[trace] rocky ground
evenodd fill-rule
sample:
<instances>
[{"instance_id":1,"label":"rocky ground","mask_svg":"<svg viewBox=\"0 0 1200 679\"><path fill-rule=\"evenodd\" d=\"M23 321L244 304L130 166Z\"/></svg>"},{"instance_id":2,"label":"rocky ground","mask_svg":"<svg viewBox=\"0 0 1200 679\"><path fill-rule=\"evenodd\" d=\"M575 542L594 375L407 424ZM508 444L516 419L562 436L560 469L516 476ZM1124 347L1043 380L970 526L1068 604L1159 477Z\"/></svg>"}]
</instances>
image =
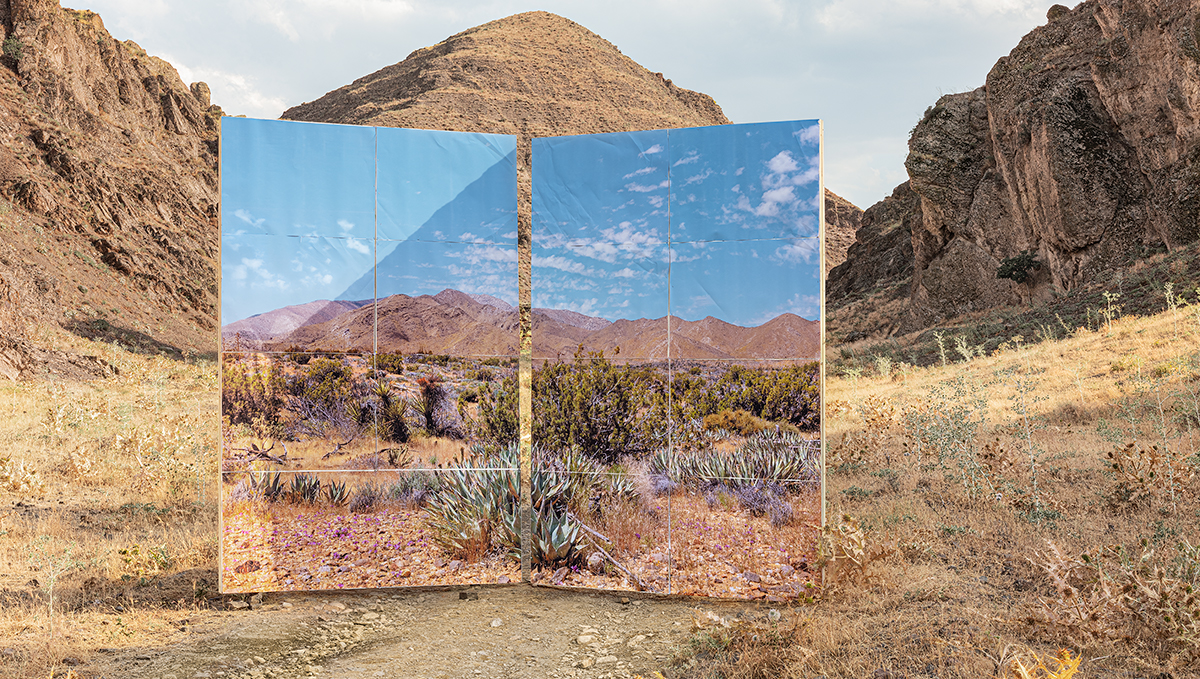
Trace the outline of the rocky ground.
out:
<instances>
[{"instance_id":1,"label":"rocky ground","mask_svg":"<svg viewBox=\"0 0 1200 679\"><path fill-rule=\"evenodd\" d=\"M712 609L722 616L764 616L750 604L654 598L517 585L402 593L378 589L325 595L290 593L231 602L229 612L203 615L183 641L162 648L113 651L88 664L88 676L139 679L179 679L305 677L392 677L442 679L465 677L653 677L657 671L671 677L668 664L693 630L693 620Z\"/></svg>"}]
</instances>

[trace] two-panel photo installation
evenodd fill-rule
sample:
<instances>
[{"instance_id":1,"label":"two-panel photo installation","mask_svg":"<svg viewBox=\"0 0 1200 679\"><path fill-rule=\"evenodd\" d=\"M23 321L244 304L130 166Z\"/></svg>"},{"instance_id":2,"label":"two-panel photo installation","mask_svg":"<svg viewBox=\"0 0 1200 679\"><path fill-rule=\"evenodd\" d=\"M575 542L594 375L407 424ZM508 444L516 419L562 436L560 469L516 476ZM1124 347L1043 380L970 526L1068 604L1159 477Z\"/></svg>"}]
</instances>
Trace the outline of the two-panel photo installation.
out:
<instances>
[{"instance_id":1,"label":"two-panel photo installation","mask_svg":"<svg viewBox=\"0 0 1200 679\"><path fill-rule=\"evenodd\" d=\"M825 520L823 436L823 191L821 122L810 120L532 138L528 147L510 135L226 118L221 129L221 337L220 588L225 593L514 584L787 602L803 600L822 582L816 549Z\"/></svg>"}]
</instances>

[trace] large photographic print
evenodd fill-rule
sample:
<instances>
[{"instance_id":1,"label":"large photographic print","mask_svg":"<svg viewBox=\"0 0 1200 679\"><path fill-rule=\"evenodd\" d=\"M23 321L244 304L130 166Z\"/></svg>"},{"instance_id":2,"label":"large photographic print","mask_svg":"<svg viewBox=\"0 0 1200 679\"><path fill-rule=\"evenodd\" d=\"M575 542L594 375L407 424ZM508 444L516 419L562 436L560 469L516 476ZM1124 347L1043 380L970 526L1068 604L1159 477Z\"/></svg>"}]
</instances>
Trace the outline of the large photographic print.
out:
<instances>
[{"instance_id":1,"label":"large photographic print","mask_svg":"<svg viewBox=\"0 0 1200 679\"><path fill-rule=\"evenodd\" d=\"M507 582L519 579L518 481L515 442L516 403L492 395L516 383L517 341L515 138L493 135L310 124L225 118L223 122L222 283L222 588L230 592ZM484 495L492 501L483 515L477 510Z\"/></svg>"},{"instance_id":2,"label":"large photographic print","mask_svg":"<svg viewBox=\"0 0 1200 679\"><path fill-rule=\"evenodd\" d=\"M533 555L536 579L553 584L779 600L802 598L814 582L816 526L821 519L820 411L820 128L816 120L542 139L533 140L533 300L534 306L533 443L548 492L539 499L552 547Z\"/></svg>"}]
</instances>

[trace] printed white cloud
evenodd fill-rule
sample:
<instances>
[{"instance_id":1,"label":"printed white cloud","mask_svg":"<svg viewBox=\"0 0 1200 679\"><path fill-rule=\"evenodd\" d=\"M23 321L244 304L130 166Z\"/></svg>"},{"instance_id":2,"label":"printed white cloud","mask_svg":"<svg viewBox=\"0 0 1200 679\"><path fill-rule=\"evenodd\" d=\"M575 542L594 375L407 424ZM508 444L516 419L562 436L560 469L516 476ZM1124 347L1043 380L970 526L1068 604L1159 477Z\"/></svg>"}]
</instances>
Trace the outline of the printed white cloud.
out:
<instances>
[{"instance_id":1,"label":"printed white cloud","mask_svg":"<svg viewBox=\"0 0 1200 679\"><path fill-rule=\"evenodd\" d=\"M476 264L487 262L510 264L516 264L518 260L518 254L516 249L511 247L506 248L498 246L473 246L465 252L464 258L468 263Z\"/></svg>"},{"instance_id":2,"label":"printed white cloud","mask_svg":"<svg viewBox=\"0 0 1200 679\"><path fill-rule=\"evenodd\" d=\"M770 171L775 174L783 174L793 172L799 169L797 162L789 151L782 151L767 162L767 166Z\"/></svg>"},{"instance_id":3,"label":"printed white cloud","mask_svg":"<svg viewBox=\"0 0 1200 679\"><path fill-rule=\"evenodd\" d=\"M344 219L339 219L337 223L343 233L348 233L354 229L355 224Z\"/></svg>"},{"instance_id":4,"label":"printed white cloud","mask_svg":"<svg viewBox=\"0 0 1200 679\"><path fill-rule=\"evenodd\" d=\"M655 144L638 154L640 158L643 157L663 152L665 148L660 144Z\"/></svg>"},{"instance_id":5,"label":"printed white cloud","mask_svg":"<svg viewBox=\"0 0 1200 679\"><path fill-rule=\"evenodd\" d=\"M701 159L697 151L692 151L678 160L673 165L674 167L694 163Z\"/></svg>"},{"instance_id":6,"label":"printed white cloud","mask_svg":"<svg viewBox=\"0 0 1200 679\"><path fill-rule=\"evenodd\" d=\"M762 313L751 321L750 325L757 326L767 322L785 313L791 313L807 320L819 320L821 306L819 296L796 293L789 299L775 308Z\"/></svg>"},{"instance_id":7,"label":"printed white cloud","mask_svg":"<svg viewBox=\"0 0 1200 679\"><path fill-rule=\"evenodd\" d=\"M654 172L659 168L651 167L645 167L630 173L623 176L623 179L630 179L634 177Z\"/></svg>"},{"instance_id":8,"label":"printed white cloud","mask_svg":"<svg viewBox=\"0 0 1200 679\"><path fill-rule=\"evenodd\" d=\"M810 263L819 255L820 249L819 238L806 238L796 240L777 248L771 256L772 260L791 264Z\"/></svg>"},{"instance_id":9,"label":"printed white cloud","mask_svg":"<svg viewBox=\"0 0 1200 679\"><path fill-rule=\"evenodd\" d=\"M264 260L257 258L243 258L240 265L234 267L232 276L234 280L245 281L253 288L275 288L281 290L287 290L289 286L287 281L280 278L266 268Z\"/></svg>"},{"instance_id":10,"label":"printed white cloud","mask_svg":"<svg viewBox=\"0 0 1200 679\"><path fill-rule=\"evenodd\" d=\"M664 205L665 201L665 197L658 195L653 196L649 196L647 199L650 204L656 208L660 208Z\"/></svg>"},{"instance_id":11,"label":"printed white cloud","mask_svg":"<svg viewBox=\"0 0 1200 679\"><path fill-rule=\"evenodd\" d=\"M580 262L556 255L545 256L534 253L532 259L532 266L535 268L548 268L562 271L573 274L584 275L594 272Z\"/></svg>"},{"instance_id":12,"label":"printed white cloud","mask_svg":"<svg viewBox=\"0 0 1200 679\"><path fill-rule=\"evenodd\" d=\"M706 168L704 171L699 174L688 177L684 183L684 187L691 184L702 182L714 173L711 169Z\"/></svg>"},{"instance_id":13,"label":"printed white cloud","mask_svg":"<svg viewBox=\"0 0 1200 679\"><path fill-rule=\"evenodd\" d=\"M370 253L370 248L367 241L351 237L346 239L346 246L350 249L365 255Z\"/></svg>"},{"instance_id":14,"label":"printed white cloud","mask_svg":"<svg viewBox=\"0 0 1200 679\"><path fill-rule=\"evenodd\" d=\"M259 227L267 220L264 218L256 218L249 212L243 209L238 209L233 214L239 219L254 227Z\"/></svg>"},{"instance_id":15,"label":"printed white cloud","mask_svg":"<svg viewBox=\"0 0 1200 679\"><path fill-rule=\"evenodd\" d=\"M637 276L637 272L627 266L626 268L617 271L610 274L611 278L633 278Z\"/></svg>"},{"instance_id":16,"label":"printed white cloud","mask_svg":"<svg viewBox=\"0 0 1200 679\"><path fill-rule=\"evenodd\" d=\"M820 142L820 126L815 124L793 133L801 144L815 144Z\"/></svg>"},{"instance_id":17,"label":"printed white cloud","mask_svg":"<svg viewBox=\"0 0 1200 679\"><path fill-rule=\"evenodd\" d=\"M658 184L648 185L643 185L635 183L629 183L625 185L625 190L641 193L646 193L655 191L666 188L670 185L668 180L664 180Z\"/></svg>"}]
</instances>

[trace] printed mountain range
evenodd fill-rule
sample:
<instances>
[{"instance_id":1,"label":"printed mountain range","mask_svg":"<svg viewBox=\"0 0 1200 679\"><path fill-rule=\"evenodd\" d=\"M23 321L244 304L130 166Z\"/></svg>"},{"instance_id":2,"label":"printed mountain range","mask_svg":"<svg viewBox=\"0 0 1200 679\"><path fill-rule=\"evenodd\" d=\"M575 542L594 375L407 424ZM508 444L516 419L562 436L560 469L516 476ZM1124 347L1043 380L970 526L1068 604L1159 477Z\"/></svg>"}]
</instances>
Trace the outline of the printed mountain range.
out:
<instances>
[{"instance_id":1,"label":"printed mountain range","mask_svg":"<svg viewBox=\"0 0 1200 679\"><path fill-rule=\"evenodd\" d=\"M225 349L282 351L296 347L309 351L372 351L377 318L379 352L446 354L457 356L517 356L519 316L514 306L490 295L472 295L449 289L435 295L393 295L377 301L316 301L301 305L290 306L231 323L221 328ZM622 360L664 360L669 356L682 360L698 359L753 360L817 358L820 350L820 324L789 313L781 315L757 327L741 327L710 317L690 322L671 316L668 342L668 318L609 321L566 310L533 309L534 359L569 359L582 347L585 352L602 351L604 355Z\"/></svg>"}]
</instances>

